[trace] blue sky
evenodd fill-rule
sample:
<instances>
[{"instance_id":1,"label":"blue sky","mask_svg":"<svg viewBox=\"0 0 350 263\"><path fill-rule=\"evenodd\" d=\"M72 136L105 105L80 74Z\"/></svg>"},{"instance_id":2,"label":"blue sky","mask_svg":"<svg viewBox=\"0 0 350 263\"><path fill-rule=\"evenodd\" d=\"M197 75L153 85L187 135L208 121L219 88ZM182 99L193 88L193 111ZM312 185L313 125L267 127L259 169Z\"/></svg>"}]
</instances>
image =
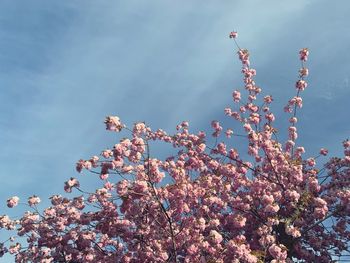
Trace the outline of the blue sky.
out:
<instances>
[{"instance_id":1,"label":"blue sky","mask_svg":"<svg viewBox=\"0 0 350 263\"><path fill-rule=\"evenodd\" d=\"M10 196L17 195L24 199L33 194L39 195L47 205L47 197L55 193L63 193L63 182L72 176L77 176L91 188L96 181L76 175L74 168L75 162L81 158L88 158L119 140L115 134L104 131L103 119L107 115L118 115L128 126L137 121L145 121L153 127L173 131L175 126L184 119L190 121L192 131L206 129L212 119L223 120L226 127L238 125L224 118L222 109L231 104L231 91L242 86L240 68L232 41L228 40L228 33L233 29L238 30L240 46L250 49L252 66L257 69L257 82L264 90L264 94L272 94L275 99L274 107L282 132L286 131L286 115L281 111L289 98L295 95L294 85L299 67L298 50L307 46L310 50L310 68L309 86L303 94L304 104L300 117L300 144L304 145L309 155L315 154L322 147L328 147L331 155L338 155L342 152L341 141L350 136L349 112L350 34L349 1L336 2L315 0L274 1L93 1L0 1L0 184L0 214L8 213L17 214L5 208L5 200Z\"/></svg>"}]
</instances>

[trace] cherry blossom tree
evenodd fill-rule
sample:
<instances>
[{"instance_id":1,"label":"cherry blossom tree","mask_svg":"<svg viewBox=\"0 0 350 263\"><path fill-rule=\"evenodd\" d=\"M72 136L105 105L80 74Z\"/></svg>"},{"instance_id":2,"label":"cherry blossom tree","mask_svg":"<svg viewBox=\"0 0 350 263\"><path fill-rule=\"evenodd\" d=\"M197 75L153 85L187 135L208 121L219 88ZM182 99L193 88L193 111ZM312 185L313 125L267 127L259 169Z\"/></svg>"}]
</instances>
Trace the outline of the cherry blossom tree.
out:
<instances>
[{"instance_id":1,"label":"cherry blossom tree","mask_svg":"<svg viewBox=\"0 0 350 263\"><path fill-rule=\"evenodd\" d=\"M0 244L0 255L7 253L13 254L17 262L136 262L274 262L332 262L349 252L350 194L350 140L343 141L344 156L325 160L324 165L317 169L316 160L328 155L328 150L321 148L318 156L306 158L304 148L297 144L297 113L302 106L302 93L307 87L308 70L305 66L310 52L305 48L301 49L299 55L301 66L295 86L296 95L290 99L284 109L289 119L288 140L282 142L274 125L275 117L269 108L274 99L269 95L261 96L262 91L254 80L257 71L251 67L249 50L240 48L236 41L237 33L232 31L229 36L235 43L242 66L244 93L237 90L232 92L233 106L225 108L225 115L242 126L242 134L229 127L224 129L219 121L211 121L212 134L208 136L205 132L191 133L187 121L177 125L175 134L169 134L160 129L154 130L144 123L137 123L128 128L117 116L108 116L105 121L107 130L114 132L128 132L130 137L122 139L109 149L103 150L101 155L78 161L76 168L79 173L85 170L100 176L102 186L92 193L84 191L76 177L65 182L64 190L69 193L73 191L81 195L73 197L51 196L51 206L39 211L37 206L40 201L39 197L33 196L28 199L28 205L32 208L17 220L5 215L0 216L0 228L15 231L16 235ZM154 142L166 143L173 149L173 153L164 158L157 157L151 147ZM241 138L245 143L248 155L237 150L233 138ZM8 207L15 207L19 202L19 197L15 196L7 200Z\"/></svg>"}]
</instances>

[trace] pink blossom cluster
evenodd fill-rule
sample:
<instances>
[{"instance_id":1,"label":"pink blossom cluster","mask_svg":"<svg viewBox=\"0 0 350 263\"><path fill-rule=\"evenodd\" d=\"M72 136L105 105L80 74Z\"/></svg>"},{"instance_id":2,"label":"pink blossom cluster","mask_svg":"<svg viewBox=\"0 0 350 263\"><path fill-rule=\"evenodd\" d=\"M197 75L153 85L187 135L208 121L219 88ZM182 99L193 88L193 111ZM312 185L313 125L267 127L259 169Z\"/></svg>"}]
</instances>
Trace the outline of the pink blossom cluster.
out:
<instances>
[{"instance_id":1,"label":"pink blossom cluster","mask_svg":"<svg viewBox=\"0 0 350 263\"><path fill-rule=\"evenodd\" d=\"M7 206L10 208L12 208L18 205L19 199L19 197L18 196L14 196L10 198L7 200Z\"/></svg>"},{"instance_id":2,"label":"pink blossom cluster","mask_svg":"<svg viewBox=\"0 0 350 263\"><path fill-rule=\"evenodd\" d=\"M107 116L104 123L106 124L106 128L107 130L119 132L123 127L122 123L120 121L119 117L115 116Z\"/></svg>"},{"instance_id":3,"label":"pink blossom cluster","mask_svg":"<svg viewBox=\"0 0 350 263\"><path fill-rule=\"evenodd\" d=\"M63 184L66 192L78 191L81 195L69 198L58 195L51 196L51 205L40 212L37 206L40 202L39 197L33 196L28 199L30 210L19 219L15 220L6 215L0 216L0 228L16 232L18 237L26 237L25 245L11 239L0 244L0 256L9 253L14 255L16 262L113 262L131 263L152 262L219 262L245 262L249 263L268 262L278 263L289 262L332 262L334 256L339 256L349 248L350 232L349 228L350 216L350 140L343 141L344 157L330 158L323 168L317 168L316 158L327 155L328 151L322 147L319 156L305 156L306 150L297 143L297 109L302 107L301 93L307 86L305 79L308 75L308 69L304 66L310 52L306 49L300 50L300 59L303 65L296 85L297 94L289 100L285 110L289 114L288 141L278 141L278 132L274 125L276 118L269 108L274 99L268 94L259 102L259 96L262 90L255 82L256 70L251 68L248 50L239 48L238 55L241 62L244 87L243 91L235 90L232 94L234 106L225 108L225 115L242 125L243 134L236 134L238 128L226 127L218 121L211 121L213 132L211 137L204 132L190 133L188 121L177 125L175 134L169 134L160 129L154 130L144 123L137 123L129 129L115 116L106 117L105 123L108 130L119 132L123 129L131 133L129 138L124 138L97 156L77 161L76 170L80 173L87 171L99 175L102 185L93 192L82 190L78 179L71 178ZM151 148L154 142L170 145L175 152L165 158L157 158ZM248 157L235 148L236 142L232 138L241 137L245 140ZM7 200L7 205L11 208L19 204L19 198L15 196ZM237 39L237 33L232 31L230 38Z\"/></svg>"}]
</instances>

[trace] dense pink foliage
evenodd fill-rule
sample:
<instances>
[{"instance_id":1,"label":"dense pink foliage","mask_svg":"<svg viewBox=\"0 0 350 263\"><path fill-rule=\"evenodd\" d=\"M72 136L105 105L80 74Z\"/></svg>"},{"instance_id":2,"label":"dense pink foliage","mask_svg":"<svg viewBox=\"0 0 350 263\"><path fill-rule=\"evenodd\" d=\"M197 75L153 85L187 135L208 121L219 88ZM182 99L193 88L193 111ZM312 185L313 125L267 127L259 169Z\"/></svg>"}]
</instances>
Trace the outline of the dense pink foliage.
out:
<instances>
[{"instance_id":1,"label":"dense pink foliage","mask_svg":"<svg viewBox=\"0 0 350 263\"><path fill-rule=\"evenodd\" d=\"M36 209L40 199L35 196L29 198L28 203L33 211L25 213L19 220L12 220L7 215L0 216L0 228L17 231L17 236L26 238L26 245L13 238L0 245L0 255L7 253L15 254L16 262L199 262L281 262L331 262L333 258L349 249L350 195L350 140L343 141L344 157L329 159L322 169L316 169L316 160L321 156L327 156L328 150L321 148L319 156L306 158L304 148L295 144L298 136L296 112L302 105L301 92L308 88L306 78L309 72L305 65L310 51L304 48L299 53L302 66L295 86L297 95L290 99L284 109L289 115L288 140L284 142L278 141L274 125L275 117L268 106L274 101L269 94L259 102L258 97L262 91L253 80L257 70L250 67L249 50L239 48L236 42L237 32L232 32L229 36L237 45L239 58L242 63L242 71L246 95L239 91L232 92L234 108L225 108L225 114L240 123L245 134L237 134L233 128L224 129L218 121L211 122L213 140L203 132L191 133L187 121L177 125L177 133L170 135L161 129L154 131L144 123L137 123L130 129L115 116L106 117L106 129L116 132L128 130L131 137L122 139L110 149L103 150L100 157L96 156L78 162L76 168L78 172L88 170L99 174L104 186L91 193L83 192L77 178L70 178L64 185L64 191L79 190L83 195L72 198L56 195L51 197L51 206L40 212ZM154 140L174 147L176 153L166 158L158 159L150 146ZM246 142L248 157L244 158L234 147L239 136ZM6 202L9 207L15 207L19 201L18 197L12 197Z\"/></svg>"}]
</instances>

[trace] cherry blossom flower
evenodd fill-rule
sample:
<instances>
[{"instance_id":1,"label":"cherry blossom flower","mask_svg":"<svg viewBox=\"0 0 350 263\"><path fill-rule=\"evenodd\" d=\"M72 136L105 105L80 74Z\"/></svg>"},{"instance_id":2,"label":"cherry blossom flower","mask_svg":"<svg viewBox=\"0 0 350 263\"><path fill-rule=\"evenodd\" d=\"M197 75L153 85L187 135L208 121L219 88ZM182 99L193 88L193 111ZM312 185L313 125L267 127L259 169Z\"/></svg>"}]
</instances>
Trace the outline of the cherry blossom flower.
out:
<instances>
[{"instance_id":1,"label":"cherry blossom flower","mask_svg":"<svg viewBox=\"0 0 350 263\"><path fill-rule=\"evenodd\" d=\"M232 31L231 33L230 31L229 37L232 38L237 38L238 34L236 31Z\"/></svg>"},{"instance_id":2,"label":"cherry blossom flower","mask_svg":"<svg viewBox=\"0 0 350 263\"><path fill-rule=\"evenodd\" d=\"M32 206L39 204L41 202L40 198L34 195L28 198L28 203L31 207Z\"/></svg>"},{"instance_id":3,"label":"cherry blossom flower","mask_svg":"<svg viewBox=\"0 0 350 263\"><path fill-rule=\"evenodd\" d=\"M18 196L15 196L11 197L11 198L7 200L7 206L10 208L12 208L18 205L19 199L19 197Z\"/></svg>"},{"instance_id":4,"label":"cherry blossom flower","mask_svg":"<svg viewBox=\"0 0 350 263\"><path fill-rule=\"evenodd\" d=\"M301 60L305 62L306 61L307 61L309 53L308 49L306 48L304 48L299 51L300 59Z\"/></svg>"},{"instance_id":5,"label":"cherry blossom flower","mask_svg":"<svg viewBox=\"0 0 350 263\"><path fill-rule=\"evenodd\" d=\"M115 116L107 116L104 123L106 124L106 128L107 130L119 132L124 127L120 121L119 117Z\"/></svg>"}]
</instances>

